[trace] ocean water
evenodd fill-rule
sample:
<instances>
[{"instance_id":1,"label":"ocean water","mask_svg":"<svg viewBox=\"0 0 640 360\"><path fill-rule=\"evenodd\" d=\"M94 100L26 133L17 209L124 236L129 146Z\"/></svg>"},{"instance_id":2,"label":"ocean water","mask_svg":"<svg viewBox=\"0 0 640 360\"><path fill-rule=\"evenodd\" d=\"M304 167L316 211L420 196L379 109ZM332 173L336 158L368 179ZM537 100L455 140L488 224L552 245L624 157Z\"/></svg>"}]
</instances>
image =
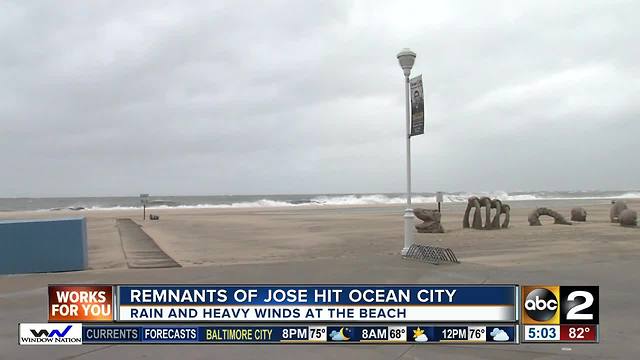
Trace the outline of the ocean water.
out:
<instances>
[{"instance_id":1,"label":"ocean water","mask_svg":"<svg viewBox=\"0 0 640 360\"><path fill-rule=\"evenodd\" d=\"M307 205L324 206L359 205L399 205L405 202L405 195L398 193L389 193L385 194L307 194L285 195L232 195L210 196L151 196L149 208L243 208L298 207ZM99 210L132 209L141 208L139 196L132 197L83 197L49 198L0 198L0 211L30 211L34 210L53 211L64 209L79 210ZM465 203L469 196L487 196L511 202L525 202L530 201L543 202L557 200L593 200L600 199L604 201L627 198L640 198L640 190L630 190L628 191L548 191L526 192L481 192L469 193L463 192L445 193L443 197L445 203ZM412 199L415 204L424 204L435 203L435 193L414 193Z\"/></svg>"}]
</instances>

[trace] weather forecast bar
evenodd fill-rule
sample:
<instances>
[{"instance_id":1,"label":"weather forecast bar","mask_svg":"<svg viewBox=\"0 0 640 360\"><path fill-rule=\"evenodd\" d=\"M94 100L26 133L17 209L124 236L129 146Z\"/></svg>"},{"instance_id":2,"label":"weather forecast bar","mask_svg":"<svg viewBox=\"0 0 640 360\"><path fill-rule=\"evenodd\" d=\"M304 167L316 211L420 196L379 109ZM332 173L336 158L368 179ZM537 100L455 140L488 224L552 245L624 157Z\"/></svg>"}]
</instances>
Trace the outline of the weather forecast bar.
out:
<instances>
[{"instance_id":1,"label":"weather forecast bar","mask_svg":"<svg viewBox=\"0 0 640 360\"><path fill-rule=\"evenodd\" d=\"M471 325L450 325L446 326L427 324L378 326L322 324L322 325L286 326L255 326L179 326L157 325L126 326L106 325L82 325L82 344L127 344L131 343L186 344L202 343L213 344L275 344L279 343L306 344L327 344L344 343L369 344L373 343L392 344L422 343L427 344L445 343L470 344L490 343L495 344L517 344L519 339L517 326L500 324L492 325L481 324Z\"/></svg>"}]
</instances>

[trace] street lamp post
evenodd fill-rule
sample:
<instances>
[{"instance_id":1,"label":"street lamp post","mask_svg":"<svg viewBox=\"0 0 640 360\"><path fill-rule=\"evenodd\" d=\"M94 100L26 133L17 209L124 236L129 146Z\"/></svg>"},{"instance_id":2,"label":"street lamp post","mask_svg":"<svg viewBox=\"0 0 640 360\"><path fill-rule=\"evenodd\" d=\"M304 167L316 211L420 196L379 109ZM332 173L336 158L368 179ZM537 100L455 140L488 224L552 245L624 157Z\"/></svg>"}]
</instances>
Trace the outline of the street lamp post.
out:
<instances>
[{"instance_id":1,"label":"street lamp post","mask_svg":"<svg viewBox=\"0 0 640 360\"><path fill-rule=\"evenodd\" d=\"M410 74L416 58L416 54L406 47L401 52L397 54L397 58L405 76L406 110L406 131L405 135L406 139L406 178L407 190L406 197L407 205L403 215L404 221L404 246L401 253L402 255L406 255L410 247L414 242L414 232L413 228L414 224L414 217L411 202L411 154L410 141L411 135L410 110Z\"/></svg>"}]
</instances>

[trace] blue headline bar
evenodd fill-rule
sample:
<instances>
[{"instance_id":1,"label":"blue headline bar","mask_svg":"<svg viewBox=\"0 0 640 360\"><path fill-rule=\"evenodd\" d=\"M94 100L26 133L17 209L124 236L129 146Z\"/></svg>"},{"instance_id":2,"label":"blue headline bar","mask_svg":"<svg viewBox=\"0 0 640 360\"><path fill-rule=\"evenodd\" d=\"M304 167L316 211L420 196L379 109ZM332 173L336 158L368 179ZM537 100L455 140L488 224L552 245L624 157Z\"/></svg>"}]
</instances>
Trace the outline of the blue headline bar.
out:
<instances>
[{"instance_id":1,"label":"blue headline bar","mask_svg":"<svg viewBox=\"0 0 640 360\"><path fill-rule=\"evenodd\" d=\"M477 286L451 285L395 286L373 285L325 285L321 286L271 285L245 285L214 286L206 285L188 286L170 285L127 285L118 287L119 293L118 300L120 305L317 305L387 305L391 304L424 305L515 305L516 285L495 285Z\"/></svg>"}]
</instances>

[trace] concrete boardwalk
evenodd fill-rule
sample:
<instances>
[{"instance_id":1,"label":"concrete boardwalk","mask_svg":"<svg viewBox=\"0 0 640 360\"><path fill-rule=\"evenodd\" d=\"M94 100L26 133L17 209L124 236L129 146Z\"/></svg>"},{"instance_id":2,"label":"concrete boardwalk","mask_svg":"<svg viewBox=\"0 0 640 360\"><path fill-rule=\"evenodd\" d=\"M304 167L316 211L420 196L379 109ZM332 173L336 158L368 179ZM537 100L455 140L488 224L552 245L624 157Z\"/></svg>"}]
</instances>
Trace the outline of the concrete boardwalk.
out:
<instances>
[{"instance_id":1,"label":"concrete boardwalk","mask_svg":"<svg viewBox=\"0 0 640 360\"><path fill-rule=\"evenodd\" d=\"M121 242L127 265L130 268L161 268L180 267L180 265L169 256L158 246L154 240L145 233L137 223L128 218L119 218L116 222Z\"/></svg>"}]
</instances>

